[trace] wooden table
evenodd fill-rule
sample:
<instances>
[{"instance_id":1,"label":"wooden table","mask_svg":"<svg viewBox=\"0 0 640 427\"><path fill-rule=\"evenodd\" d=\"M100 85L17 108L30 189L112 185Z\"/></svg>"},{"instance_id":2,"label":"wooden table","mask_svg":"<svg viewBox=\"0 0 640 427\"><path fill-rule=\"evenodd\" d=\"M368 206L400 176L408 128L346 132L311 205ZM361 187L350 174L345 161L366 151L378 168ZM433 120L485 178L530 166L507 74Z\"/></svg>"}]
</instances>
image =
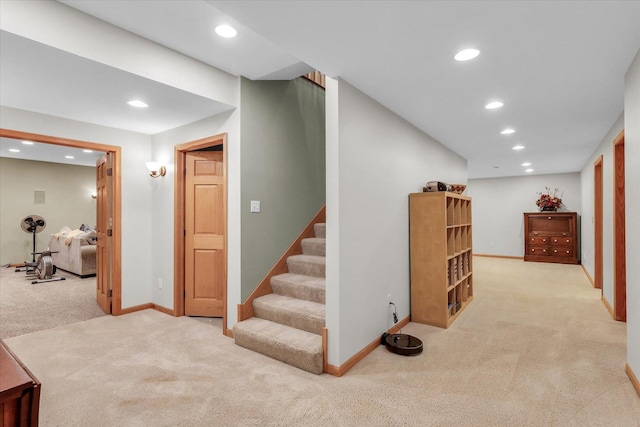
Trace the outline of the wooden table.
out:
<instances>
[{"instance_id":1,"label":"wooden table","mask_svg":"<svg viewBox=\"0 0 640 427\"><path fill-rule=\"evenodd\" d=\"M39 382L2 340L0 340L0 427L15 427L38 426L39 404L41 386Z\"/></svg>"}]
</instances>

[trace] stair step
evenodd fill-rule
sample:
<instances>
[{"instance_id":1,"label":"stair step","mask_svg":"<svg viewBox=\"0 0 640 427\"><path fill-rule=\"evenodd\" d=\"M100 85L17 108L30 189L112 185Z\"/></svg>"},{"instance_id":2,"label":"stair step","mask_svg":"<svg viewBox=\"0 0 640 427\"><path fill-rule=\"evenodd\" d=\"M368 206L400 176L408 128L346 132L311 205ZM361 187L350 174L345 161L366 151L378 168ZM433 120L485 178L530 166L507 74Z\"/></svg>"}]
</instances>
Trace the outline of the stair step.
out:
<instances>
[{"instance_id":1,"label":"stair step","mask_svg":"<svg viewBox=\"0 0 640 427\"><path fill-rule=\"evenodd\" d=\"M315 237L320 238L326 238L326 223L317 223L315 224L314 225L314 229Z\"/></svg>"},{"instance_id":2,"label":"stair step","mask_svg":"<svg viewBox=\"0 0 640 427\"><path fill-rule=\"evenodd\" d=\"M236 344L267 356L315 374L321 374L323 370L323 360L322 337L318 335L303 331L263 319L254 317L235 324L233 328L233 333Z\"/></svg>"},{"instance_id":3,"label":"stair step","mask_svg":"<svg viewBox=\"0 0 640 427\"><path fill-rule=\"evenodd\" d=\"M319 238L306 238L301 241L303 254L308 255L322 256L326 256L326 238Z\"/></svg>"},{"instance_id":4,"label":"stair step","mask_svg":"<svg viewBox=\"0 0 640 427\"><path fill-rule=\"evenodd\" d=\"M274 294L282 295L323 304L325 304L325 279L323 278L289 273L285 273L277 276L273 276L270 281Z\"/></svg>"},{"instance_id":5,"label":"stair step","mask_svg":"<svg viewBox=\"0 0 640 427\"><path fill-rule=\"evenodd\" d=\"M320 335L325 324L325 314L326 308L324 304L293 298L286 296L273 294L270 294L257 298L253 301L253 305L255 316L267 320Z\"/></svg>"},{"instance_id":6,"label":"stair step","mask_svg":"<svg viewBox=\"0 0 640 427\"><path fill-rule=\"evenodd\" d=\"M291 273L319 277L325 277L326 262L326 258L324 257L312 255L294 255L287 258L288 271Z\"/></svg>"}]
</instances>

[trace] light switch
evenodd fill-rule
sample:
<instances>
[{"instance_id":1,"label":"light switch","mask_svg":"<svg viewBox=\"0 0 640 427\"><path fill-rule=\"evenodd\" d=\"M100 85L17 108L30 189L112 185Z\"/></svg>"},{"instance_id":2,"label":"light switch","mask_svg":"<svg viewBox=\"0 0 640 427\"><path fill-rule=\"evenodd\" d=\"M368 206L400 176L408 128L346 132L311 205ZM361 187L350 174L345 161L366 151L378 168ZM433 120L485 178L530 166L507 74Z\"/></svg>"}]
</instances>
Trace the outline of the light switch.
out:
<instances>
[{"instance_id":1,"label":"light switch","mask_svg":"<svg viewBox=\"0 0 640 427\"><path fill-rule=\"evenodd\" d=\"M260 213L261 211L261 205L260 207L261 202L252 200L251 203L250 208L250 212L253 213Z\"/></svg>"}]
</instances>

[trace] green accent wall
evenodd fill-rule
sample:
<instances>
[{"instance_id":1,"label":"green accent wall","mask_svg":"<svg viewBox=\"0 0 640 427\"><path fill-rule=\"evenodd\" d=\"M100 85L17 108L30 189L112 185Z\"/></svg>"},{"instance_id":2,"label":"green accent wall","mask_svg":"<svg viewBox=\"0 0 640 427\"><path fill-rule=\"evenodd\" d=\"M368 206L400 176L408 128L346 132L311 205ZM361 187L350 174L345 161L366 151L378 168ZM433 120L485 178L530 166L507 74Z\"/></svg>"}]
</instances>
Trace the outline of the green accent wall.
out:
<instances>
[{"instance_id":1,"label":"green accent wall","mask_svg":"<svg viewBox=\"0 0 640 427\"><path fill-rule=\"evenodd\" d=\"M325 93L323 89L303 78L286 81L252 81L242 77L241 86L241 260L242 277L241 292L242 302L246 299L313 217L325 203ZM261 202L261 213L250 213L250 203L253 199Z\"/></svg>"}]
</instances>

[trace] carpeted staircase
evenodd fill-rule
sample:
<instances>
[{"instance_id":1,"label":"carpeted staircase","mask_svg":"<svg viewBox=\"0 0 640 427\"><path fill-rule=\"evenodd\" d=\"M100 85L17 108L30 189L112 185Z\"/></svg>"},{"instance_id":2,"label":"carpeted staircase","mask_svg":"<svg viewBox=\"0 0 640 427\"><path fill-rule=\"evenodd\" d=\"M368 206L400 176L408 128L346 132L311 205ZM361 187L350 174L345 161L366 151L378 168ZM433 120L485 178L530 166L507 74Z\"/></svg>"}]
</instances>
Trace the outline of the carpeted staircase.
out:
<instances>
[{"instance_id":1,"label":"carpeted staircase","mask_svg":"<svg viewBox=\"0 0 640 427\"><path fill-rule=\"evenodd\" d=\"M315 237L302 240L303 254L290 256L287 260L288 272L271 278L271 286L274 293L257 298L252 302L255 316L234 325L233 332L236 344L313 373L321 374L323 370L322 330L325 324L325 276L326 254L325 223L314 224Z\"/></svg>"}]
</instances>

